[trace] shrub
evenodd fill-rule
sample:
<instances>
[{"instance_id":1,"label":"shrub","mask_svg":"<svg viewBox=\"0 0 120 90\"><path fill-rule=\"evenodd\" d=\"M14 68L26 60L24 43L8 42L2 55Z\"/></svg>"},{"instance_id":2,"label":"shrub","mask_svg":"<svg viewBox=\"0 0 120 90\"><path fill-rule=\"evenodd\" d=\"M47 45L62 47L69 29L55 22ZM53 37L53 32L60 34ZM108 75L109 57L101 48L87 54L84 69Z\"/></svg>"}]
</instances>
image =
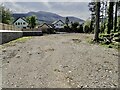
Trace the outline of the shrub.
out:
<instances>
[{"instance_id":1,"label":"shrub","mask_svg":"<svg viewBox=\"0 0 120 90\"><path fill-rule=\"evenodd\" d=\"M51 28L42 28L42 33L53 34L55 33L55 30Z\"/></svg>"},{"instance_id":2,"label":"shrub","mask_svg":"<svg viewBox=\"0 0 120 90\"><path fill-rule=\"evenodd\" d=\"M78 22L75 22L73 23L71 28L73 32L77 32L77 28L79 24Z\"/></svg>"},{"instance_id":3,"label":"shrub","mask_svg":"<svg viewBox=\"0 0 120 90\"><path fill-rule=\"evenodd\" d=\"M78 28L77 32L79 33L83 33L83 25L80 25Z\"/></svg>"},{"instance_id":4,"label":"shrub","mask_svg":"<svg viewBox=\"0 0 120 90\"><path fill-rule=\"evenodd\" d=\"M83 27L83 31L86 33L90 32L90 25L91 21L89 20L88 20L84 23Z\"/></svg>"}]
</instances>

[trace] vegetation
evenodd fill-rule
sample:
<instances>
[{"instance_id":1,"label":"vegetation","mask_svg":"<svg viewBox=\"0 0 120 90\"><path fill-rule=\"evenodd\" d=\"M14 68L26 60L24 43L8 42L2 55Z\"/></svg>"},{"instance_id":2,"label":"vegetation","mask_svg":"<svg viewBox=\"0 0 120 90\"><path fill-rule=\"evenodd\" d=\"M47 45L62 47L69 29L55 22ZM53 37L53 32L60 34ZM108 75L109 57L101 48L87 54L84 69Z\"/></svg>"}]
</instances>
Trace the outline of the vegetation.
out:
<instances>
[{"instance_id":1,"label":"vegetation","mask_svg":"<svg viewBox=\"0 0 120 90\"><path fill-rule=\"evenodd\" d=\"M12 12L8 9L1 5L0 6L0 22L3 23L8 24L12 24L12 23L14 19L11 14Z\"/></svg>"},{"instance_id":2,"label":"vegetation","mask_svg":"<svg viewBox=\"0 0 120 90\"><path fill-rule=\"evenodd\" d=\"M78 22L74 22L73 24L72 22L71 28L73 32L77 32L77 28L79 24Z\"/></svg>"},{"instance_id":3,"label":"vegetation","mask_svg":"<svg viewBox=\"0 0 120 90\"><path fill-rule=\"evenodd\" d=\"M91 22L92 21L88 20L84 23L83 27L83 31L86 33L89 33L90 32L90 28Z\"/></svg>"},{"instance_id":4,"label":"vegetation","mask_svg":"<svg viewBox=\"0 0 120 90\"><path fill-rule=\"evenodd\" d=\"M100 15L100 2L96 2L96 9L95 7L96 11L95 9L96 14L95 27L95 34L94 41L97 41L98 43L99 37L99 31L100 33L99 25L100 17L99 19Z\"/></svg>"},{"instance_id":5,"label":"vegetation","mask_svg":"<svg viewBox=\"0 0 120 90\"><path fill-rule=\"evenodd\" d=\"M0 49L2 49L7 46L15 46L17 42L18 43L24 43L28 40L32 38L31 36L29 37L25 37L19 38L15 40L11 41L0 46Z\"/></svg>"},{"instance_id":6,"label":"vegetation","mask_svg":"<svg viewBox=\"0 0 120 90\"><path fill-rule=\"evenodd\" d=\"M91 20L89 28L89 31L92 32L93 31L93 27L95 20L95 2L90 2L88 5L89 9L91 12Z\"/></svg>"},{"instance_id":7,"label":"vegetation","mask_svg":"<svg viewBox=\"0 0 120 90\"><path fill-rule=\"evenodd\" d=\"M120 9L120 1L116 2L114 2L110 0L110 3L109 1L95 2L94 1L90 2L88 6L89 6L89 9L91 13L91 22L90 20L88 24L88 21L86 21L84 25L84 32L85 30L94 31L95 37L94 35L94 39L93 41L101 43L101 45L106 45L110 48L114 47L115 48L119 48L120 36L120 16L117 16L117 14ZM94 24L95 26L95 30L91 27L93 27ZM115 10L114 12L114 8L115 6ZM89 32L87 31L86 31L87 33ZM87 22L87 25L86 23Z\"/></svg>"},{"instance_id":8,"label":"vegetation","mask_svg":"<svg viewBox=\"0 0 120 90\"><path fill-rule=\"evenodd\" d=\"M33 15L34 16L26 17L26 19L29 24L30 28L35 28L35 27L37 24L37 19L36 21L37 17Z\"/></svg>"},{"instance_id":9,"label":"vegetation","mask_svg":"<svg viewBox=\"0 0 120 90\"><path fill-rule=\"evenodd\" d=\"M69 18L67 16L65 22L65 23L68 28L69 21Z\"/></svg>"},{"instance_id":10,"label":"vegetation","mask_svg":"<svg viewBox=\"0 0 120 90\"><path fill-rule=\"evenodd\" d=\"M110 0L109 4L108 15L108 26L107 24L108 29L107 34L111 34L110 33L113 28L113 8L114 2L111 2Z\"/></svg>"}]
</instances>

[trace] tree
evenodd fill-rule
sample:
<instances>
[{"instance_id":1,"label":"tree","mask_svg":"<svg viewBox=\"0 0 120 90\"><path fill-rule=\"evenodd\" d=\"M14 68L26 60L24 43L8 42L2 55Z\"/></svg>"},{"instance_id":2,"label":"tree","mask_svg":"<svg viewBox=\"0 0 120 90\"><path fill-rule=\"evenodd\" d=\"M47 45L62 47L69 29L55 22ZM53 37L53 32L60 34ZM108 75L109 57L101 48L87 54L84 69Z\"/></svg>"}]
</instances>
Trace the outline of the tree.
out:
<instances>
[{"instance_id":1,"label":"tree","mask_svg":"<svg viewBox=\"0 0 120 90\"><path fill-rule=\"evenodd\" d=\"M114 32L116 32L117 22L117 6L118 2L116 2L115 5L115 14L114 27Z\"/></svg>"},{"instance_id":2,"label":"tree","mask_svg":"<svg viewBox=\"0 0 120 90\"><path fill-rule=\"evenodd\" d=\"M28 22L30 27L33 28L35 28L36 24L36 16L32 15L34 16L26 17L27 22Z\"/></svg>"},{"instance_id":3,"label":"tree","mask_svg":"<svg viewBox=\"0 0 120 90\"><path fill-rule=\"evenodd\" d=\"M31 27L34 28L35 28L36 24L36 17L35 16L31 16L31 20L30 18L31 23Z\"/></svg>"},{"instance_id":4,"label":"tree","mask_svg":"<svg viewBox=\"0 0 120 90\"><path fill-rule=\"evenodd\" d=\"M95 34L94 41L98 42L99 38L99 22L100 18L99 20L100 16L100 1L98 2L96 2L96 6L95 10L96 14L95 25Z\"/></svg>"},{"instance_id":5,"label":"tree","mask_svg":"<svg viewBox=\"0 0 120 90\"><path fill-rule=\"evenodd\" d=\"M0 14L0 22L7 24L12 24L13 18L11 14L11 11L10 10L5 8L5 7L0 5L0 11L1 9Z\"/></svg>"},{"instance_id":6,"label":"tree","mask_svg":"<svg viewBox=\"0 0 120 90\"><path fill-rule=\"evenodd\" d=\"M120 9L120 1L116 2L115 3L115 14L114 27L114 32L116 32L117 26L117 11L119 11Z\"/></svg>"},{"instance_id":7,"label":"tree","mask_svg":"<svg viewBox=\"0 0 120 90\"><path fill-rule=\"evenodd\" d=\"M77 32L77 26L80 24L78 22L74 22L73 24L72 22L72 31Z\"/></svg>"},{"instance_id":8,"label":"tree","mask_svg":"<svg viewBox=\"0 0 120 90\"><path fill-rule=\"evenodd\" d=\"M111 34L110 33L113 28L113 10L114 2L113 2L110 0L109 4L108 13L108 26L107 24L108 29L107 34Z\"/></svg>"},{"instance_id":9,"label":"tree","mask_svg":"<svg viewBox=\"0 0 120 90\"><path fill-rule=\"evenodd\" d=\"M68 27L69 22L69 18L67 17L66 16L65 23L67 26Z\"/></svg>"},{"instance_id":10,"label":"tree","mask_svg":"<svg viewBox=\"0 0 120 90\"><path fill-rule=\"evenodd\" d=\"M90 27L90 31L91 33L93 29L93 25L95 20L95 1L94 3L93 1L88 4L89 9L91 12L91 22Z\"/></svg>"}]
</instances>

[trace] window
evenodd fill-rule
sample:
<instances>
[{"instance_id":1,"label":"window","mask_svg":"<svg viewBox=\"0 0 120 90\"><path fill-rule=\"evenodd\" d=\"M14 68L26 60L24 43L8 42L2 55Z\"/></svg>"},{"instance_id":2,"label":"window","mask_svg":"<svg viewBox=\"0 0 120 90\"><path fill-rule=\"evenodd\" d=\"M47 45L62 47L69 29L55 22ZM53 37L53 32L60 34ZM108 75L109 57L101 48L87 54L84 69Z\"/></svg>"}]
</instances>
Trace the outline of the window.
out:
<instances>
[{"instance_id":1,"label":"window","mask_svg":"<svg viewBox=\"0 0 120 90\"><path fill-rule=\"evenodd\" d=\"M23 22L23 25L25 25L25 22Z\"/></svg>"},{"instance_id":2,"label":"window","mask_svg":"<svg viewBox=\"0 0 120 90\"><path fill-rule=\"evenodd\" d=\"M19 25L20 25L19 21L18 24Z\"/></svg>"},{"instance_id":3,"label":"window","mask_svg":"<svg viewBox=\"0 0 120 90\"><path fill-rule=\"evenodd\" d=\"M17 23L14 24L17 25Z\"/></svg>"}]
</instances>

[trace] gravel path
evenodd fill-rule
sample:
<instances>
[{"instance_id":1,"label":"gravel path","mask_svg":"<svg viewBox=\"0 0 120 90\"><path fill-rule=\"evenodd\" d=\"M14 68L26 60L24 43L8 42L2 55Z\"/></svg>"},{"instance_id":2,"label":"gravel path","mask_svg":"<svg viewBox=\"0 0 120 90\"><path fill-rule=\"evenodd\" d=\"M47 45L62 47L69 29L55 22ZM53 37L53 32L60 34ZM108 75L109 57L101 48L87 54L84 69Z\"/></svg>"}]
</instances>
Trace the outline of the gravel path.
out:
<instances>
[{"instance_id":1,"label":"gravel path","mask_svg":"<svg viewBox=\"0 0 120 90\"><path fill-rule=\"evenodd\" d=\"M85 34L57 34L55 35L49 35L37 37L33 37L29 40L23 43L18 42L13 45L7 46L5 46L2 50L2 87L6 88L12 88L16 87L25 88L75 88L103 88L105 87L110 88L114 88L118 87L118 51L114 49L112 49L97 45L93 45L88 43L87 42L88 39L93 37L93 35Z\"/></svg>"}]
</instances>

